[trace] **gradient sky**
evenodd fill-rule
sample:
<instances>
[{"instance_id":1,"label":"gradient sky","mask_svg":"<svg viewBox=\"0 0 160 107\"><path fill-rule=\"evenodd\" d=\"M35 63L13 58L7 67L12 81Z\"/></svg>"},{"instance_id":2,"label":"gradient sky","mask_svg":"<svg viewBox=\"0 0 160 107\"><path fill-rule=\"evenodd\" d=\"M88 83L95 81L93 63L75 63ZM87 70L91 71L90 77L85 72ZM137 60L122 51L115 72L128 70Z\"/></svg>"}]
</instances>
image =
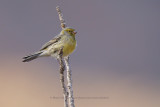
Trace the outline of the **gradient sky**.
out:
<instances>
[{"instance_id":1,"label":"gradient sky","mask_svg":"<svg viewBox=\"0 0 160 107\"><path fill-rule=\"evenodd\" d=\"M75 100L76 107L100 107L160 107L160 41L160 0L87 0L0 0L0 60L0 107L51 107L55 106L59 107L63 107L63 100L50 99L51 96L62 96L62 91L59 80L58 65L57 61L52 58L41 58L28 63L22 63L22 57L40 49L43 44L58 34L61 30L56 8L57 4L61 7L63 12L64 18L68 26L75 28L78 32L76 37L78 42L78 46L75 52L71 56L71 63L73 74L73 79L74 95L77 97L108 97L108 99L98 100L92 99L79 99Z\"/></svg>"}]
</instances>

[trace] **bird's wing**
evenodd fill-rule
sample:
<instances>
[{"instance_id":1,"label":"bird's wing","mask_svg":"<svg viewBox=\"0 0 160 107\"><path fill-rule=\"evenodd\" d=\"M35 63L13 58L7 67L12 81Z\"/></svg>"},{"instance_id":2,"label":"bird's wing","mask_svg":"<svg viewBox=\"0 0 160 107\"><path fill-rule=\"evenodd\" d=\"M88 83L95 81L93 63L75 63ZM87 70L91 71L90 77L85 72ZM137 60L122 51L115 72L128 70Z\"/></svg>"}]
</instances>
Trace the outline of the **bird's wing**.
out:
<instances>
[{"instance_id":1,"label":"bird's wing","mask_svg":"<svg viewBox=\"0 0 160 107\"><path fill-rule=\"evenodd\" d=\"M45 49L49 47L51 45L57 42L61 39L61 36L60 35L56 37L50 40L50 41L43 45L41 49L40 50L40 51Z\"/></svg>"}]
</instances>

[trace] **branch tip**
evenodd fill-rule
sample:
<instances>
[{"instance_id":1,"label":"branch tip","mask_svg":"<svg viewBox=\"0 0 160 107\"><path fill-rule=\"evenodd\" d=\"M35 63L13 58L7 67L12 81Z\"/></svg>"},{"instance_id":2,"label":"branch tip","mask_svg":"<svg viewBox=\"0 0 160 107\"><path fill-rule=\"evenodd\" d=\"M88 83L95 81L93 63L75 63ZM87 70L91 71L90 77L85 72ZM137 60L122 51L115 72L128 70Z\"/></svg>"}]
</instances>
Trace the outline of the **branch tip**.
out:
<instances>
[{"instance_id":1,"label":"branch tip","mask_svg":"<svg viewBox=\"0 0 160 107\"><path fill-rule=\"evenodd\" d=\"M61 23L61 27L63 30L66 26L65 20L63 19L63 15L61 11L59 6L57 6L56 9L58 13L60 22Z\"/></svg>"}]
</instances>

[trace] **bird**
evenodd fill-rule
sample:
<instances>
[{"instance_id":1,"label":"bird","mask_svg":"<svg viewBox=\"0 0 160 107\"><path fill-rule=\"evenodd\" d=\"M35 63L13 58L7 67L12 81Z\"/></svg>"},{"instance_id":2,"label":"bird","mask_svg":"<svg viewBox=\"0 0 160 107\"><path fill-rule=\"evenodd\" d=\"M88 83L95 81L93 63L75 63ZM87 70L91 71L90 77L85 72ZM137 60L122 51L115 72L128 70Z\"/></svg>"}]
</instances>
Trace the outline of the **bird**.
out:
<instances>
[{"instance_id":1,"label":"bird","mask_svg":"<svg viewBox=\"0 0 160 107\"><path fill-rule=\"evenodd\" d=\"M62 57L67 57L72 53L73 53L76 47L76 45L77 45L75 36L77 32L74 31L76 30L70 27L65 27L67 28L63 28L60 33L48 42L43 45L40 50L34 53L27 56L23 57L23 61L21 62L27 62L31 61L40 57L46 57L50 56L55 58L57 59L59 55L59 52L62 48Z\"/></svg>"}]
</instances>

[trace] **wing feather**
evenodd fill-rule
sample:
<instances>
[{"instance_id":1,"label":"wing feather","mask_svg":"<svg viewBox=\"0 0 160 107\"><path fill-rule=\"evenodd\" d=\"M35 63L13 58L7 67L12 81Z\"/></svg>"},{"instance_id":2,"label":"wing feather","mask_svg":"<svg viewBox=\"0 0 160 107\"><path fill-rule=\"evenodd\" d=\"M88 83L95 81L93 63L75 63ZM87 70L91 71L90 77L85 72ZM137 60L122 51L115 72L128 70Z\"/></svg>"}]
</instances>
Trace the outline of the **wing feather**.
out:
<instances>
[{"instance_id":1,"label":"wing feather","mask_svg":"<svg viewBox=\"0 0 160 107\"><path fill-rule=\"evenodd\" d=\"M57 42L61 39L61 36L58 36L54 38L45 44L44 44L40 50L40 51L45 49L49 47L51 45Z\"/></svg>"}]
</instances>

